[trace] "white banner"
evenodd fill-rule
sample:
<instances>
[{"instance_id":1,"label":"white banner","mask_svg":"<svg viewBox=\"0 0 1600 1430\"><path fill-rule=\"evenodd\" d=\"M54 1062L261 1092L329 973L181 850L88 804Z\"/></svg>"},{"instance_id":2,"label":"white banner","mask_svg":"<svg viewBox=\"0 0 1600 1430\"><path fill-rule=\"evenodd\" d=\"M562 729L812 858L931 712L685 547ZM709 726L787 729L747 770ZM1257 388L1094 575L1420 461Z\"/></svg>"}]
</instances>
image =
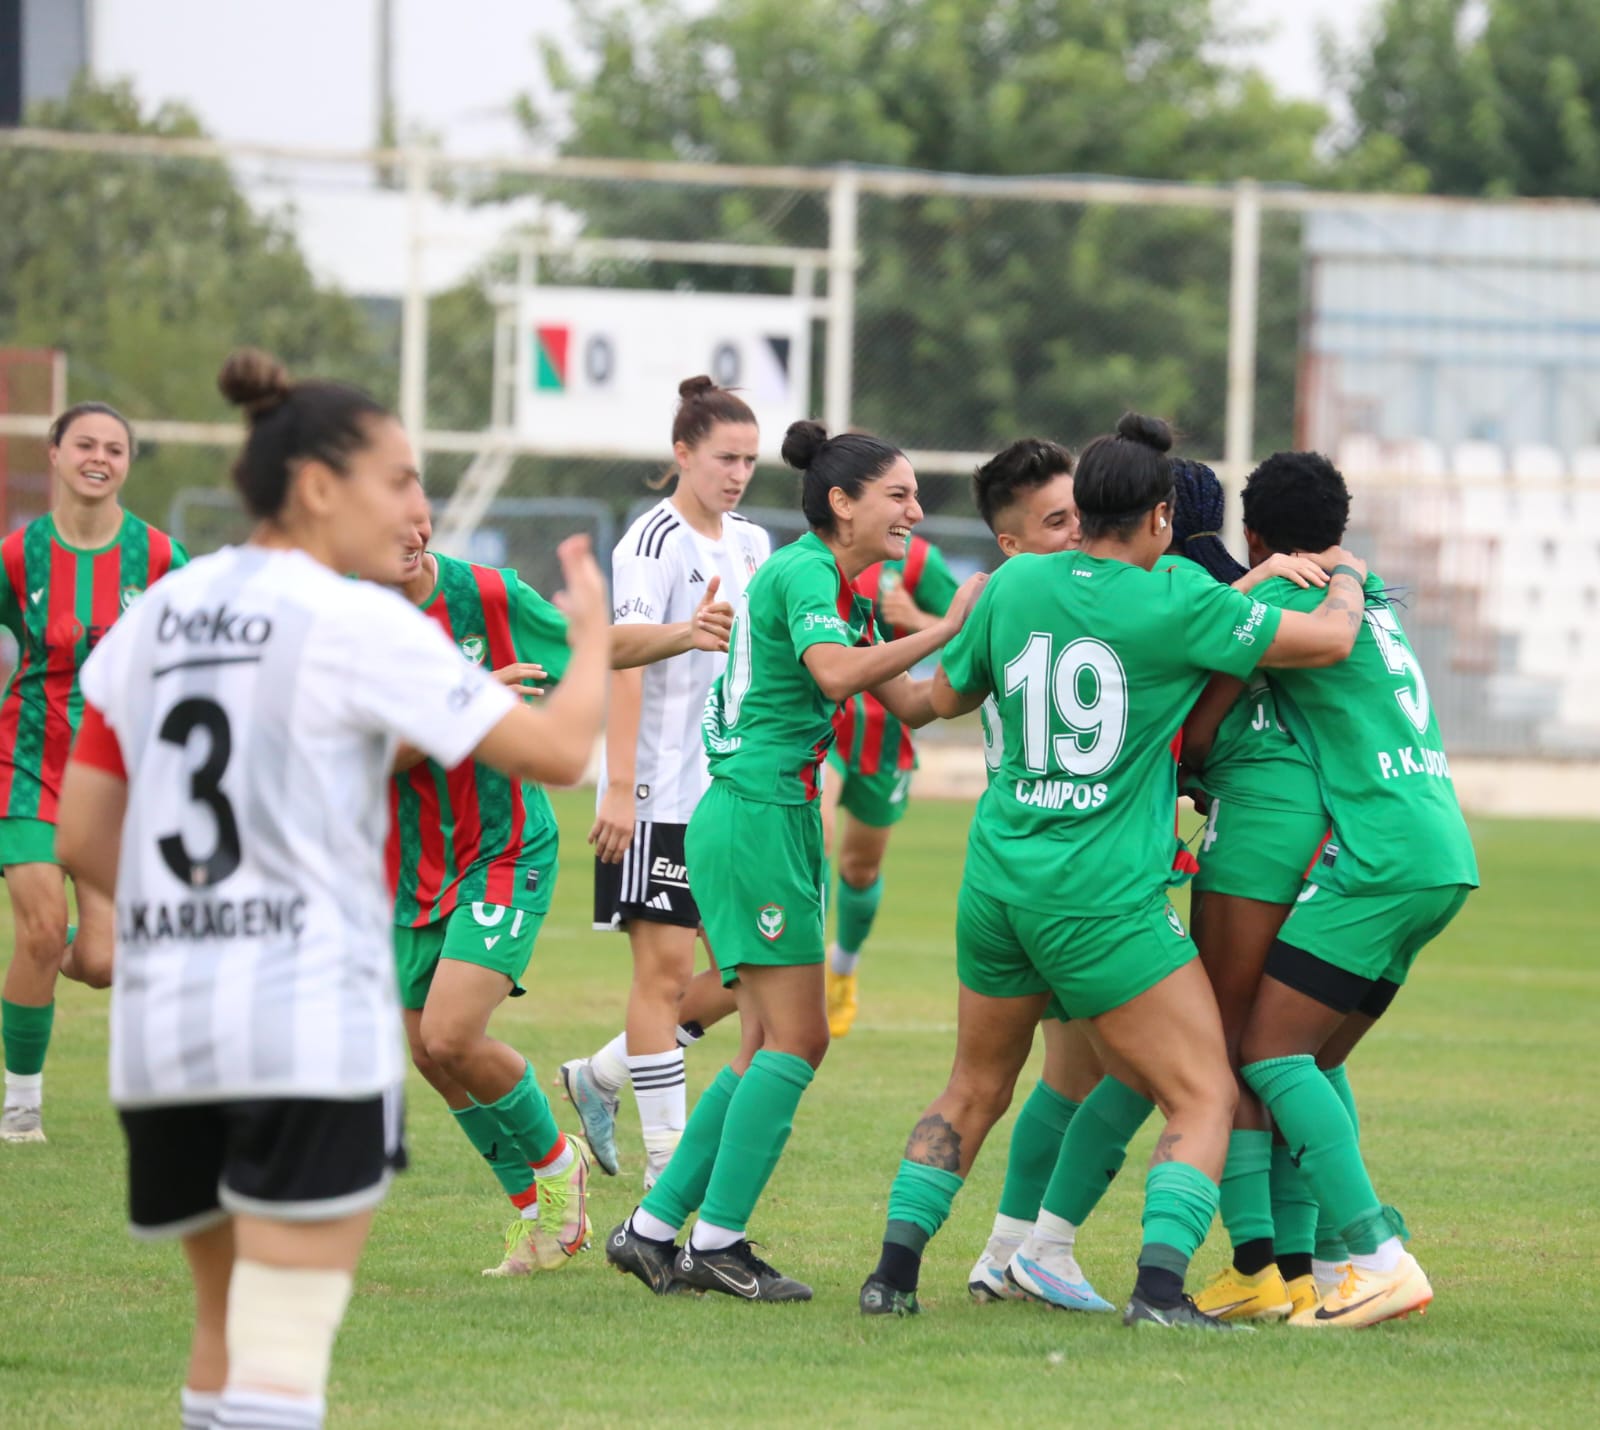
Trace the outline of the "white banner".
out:
<instances>
[{"instance_id":1,"label":"white banner","mask_svg":"<svg viewBox=\"0 0 1600 1430\"><path fill-rule=\"evenodd\" d=\"M598 448L667 461L680 381L704 372L724 386L737 388L758 417L763 460L776 461L787 425L809 415L810 319L805 302L791 297L583 288L528 288L520 298L515 421L519 437L553 452Z\"/></svg>"}]
</instances>

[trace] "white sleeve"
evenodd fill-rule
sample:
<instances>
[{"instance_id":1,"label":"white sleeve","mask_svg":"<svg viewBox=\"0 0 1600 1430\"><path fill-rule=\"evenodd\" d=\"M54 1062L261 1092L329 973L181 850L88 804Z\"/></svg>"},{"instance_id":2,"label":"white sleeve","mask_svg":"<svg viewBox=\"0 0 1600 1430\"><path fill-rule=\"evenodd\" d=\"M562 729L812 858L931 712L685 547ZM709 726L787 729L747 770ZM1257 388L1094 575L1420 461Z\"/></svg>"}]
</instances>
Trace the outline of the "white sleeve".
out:
<instances>
[{"instance_id":1,"label":"white sleeve","mask_svg":"<svg viewBox=\"0 0 1600 1430\"><path fill-rule=\"evenodd\" d=\"M360 612L343 646L350 665L338 675L347 707L361 724L399 737L447 768L460 764L515 704L515 697L481 668L470 663L436 625L390 592L373 592L380 597Z\"/></svg>"},{"instance_id":2,"label":"white sleeve","mask_svg":"<svg viewBox=\"0 0 1600 1430\"><path fill-rule=\"evenodd\" d=\"M99 710L112 730L118 730L118 721L121 716L119 695L128 689L124 673L126 662L124 658L133 640L131 632L137 619L130 611L97 641L79 672L79 684L84 700Z\"/></svg>"},{"instance_id":3,"label":"white sleeve","mask_svg":"<svg viewBox=\"0 0 1600 1430\"><path fill-rule=\"evenodd\" d=\"M616 625L665 624L674 582L674 563L667 553L657 556L641 555L632 551L624 552L626 540L613 552L612 566L613 618Z\"/></svg>"}]
</instances>

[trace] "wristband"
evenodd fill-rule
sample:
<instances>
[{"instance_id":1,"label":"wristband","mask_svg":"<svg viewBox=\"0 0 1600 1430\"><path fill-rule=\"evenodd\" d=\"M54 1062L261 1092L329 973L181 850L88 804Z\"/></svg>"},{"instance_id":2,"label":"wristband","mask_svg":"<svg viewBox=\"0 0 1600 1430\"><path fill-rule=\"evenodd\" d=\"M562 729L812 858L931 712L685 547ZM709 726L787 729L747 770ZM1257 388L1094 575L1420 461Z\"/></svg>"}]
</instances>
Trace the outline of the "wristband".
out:
<instances>
[{"instance_id":1,"label":"wristband","mask_svg":"<svg viewBox=\"0 0 1600 1430\"><path fill-rule=\"evenodd\" d=\"M1345 574L1351 577L1360 585L1364 585L1364 578L1356 569L1347 564L1336 564L1329 576Z\"/></svg>"}]
</instances>

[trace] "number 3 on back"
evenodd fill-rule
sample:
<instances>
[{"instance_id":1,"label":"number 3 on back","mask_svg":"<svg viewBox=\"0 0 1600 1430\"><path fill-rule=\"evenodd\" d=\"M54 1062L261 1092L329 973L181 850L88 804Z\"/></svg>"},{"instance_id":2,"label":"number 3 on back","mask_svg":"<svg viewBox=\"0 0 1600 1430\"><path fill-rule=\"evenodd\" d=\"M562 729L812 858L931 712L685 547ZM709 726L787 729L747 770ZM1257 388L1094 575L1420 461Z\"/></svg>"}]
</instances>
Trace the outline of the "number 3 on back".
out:
<instances>
[{"instance_id":1,"label":"number 3 on back","mask_svg":"<svg viewBox=\"0 0 1600 1430\"><path fill-rule=\"evenodd\" d=\"M189 852L181 833L167 834L157 842L163 859L176 878L193 887L208 887L220 883L236 871L241 863L239 832L233 808L220 786L231 755L231 735L227 714L215 700L191 696L174 704L158 731L161 741L184 748L195 728L204 729L209 743L205 759L190 775L190 799L210 810L216 825L216 843L211 853L202 859Z\"/></svg>"}]
</instances>

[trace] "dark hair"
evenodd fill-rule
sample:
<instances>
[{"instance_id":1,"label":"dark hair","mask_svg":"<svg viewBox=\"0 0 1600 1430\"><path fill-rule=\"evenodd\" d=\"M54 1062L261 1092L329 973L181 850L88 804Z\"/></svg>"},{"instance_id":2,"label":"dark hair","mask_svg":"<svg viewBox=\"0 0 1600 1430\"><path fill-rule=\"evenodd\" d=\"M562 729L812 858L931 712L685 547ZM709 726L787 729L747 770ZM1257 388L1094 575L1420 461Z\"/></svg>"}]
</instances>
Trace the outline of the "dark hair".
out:
<instances>
[{"instance_id":1,"label":"dark hair","mask_svg":"<svg viewBox=\"0 0 1600 1430\"><path fill-rule=\"evenodd\" d=\"M61 413L50 425L47 436L48 445L59 446L73 423L80 417L97 414L108 416L122 425L127 435L130 456L135 449L135 436L129 420L115 408L106 403L95 401L85 401L71 406Z\"/></svg>"},{"instance_id":2,"label":"dark hair","mask_svg":"<svg viewBox=\"0 0 1600 1430\"><path fill-rule=\"evenodd\" d=\"M1074 490L1083 538L1124 537L1132 531L1142 517L1160 503L1172 501L1173 476L1171 462L1166 454L1173 444L1173 433L1167 422L1128 411L1120 420L1115 433L1095 437L1083 450L1078 459Z\"/></svg>"},{"instance_id":3,"label":"dark hair","mask_svg":"<svg viewBox=\"0 0 1600 1430\"><path fill-rule=\"evenodd\" d=\"M974 472L972 481L975 504L983 520L994 532L996 515L1011 506L1022 493L1036 490L1060 475L1073 473L1072 453L1063 445L1042 438L1028 437L1014 441Z\"/></svg>"},{"instance_id":4,"label":"dark hair","mask_svg":"<svg viewBox=\"0 0 1600 1430\"><path fill-rule=\"evenodd\" d=\"M1278 452L1263 461L1249 477L1243 491L1243 521L1272 552L1319 552L1342 542L1349 516L1350 496L1344 478L1327 458L1315 452Z\"/></svg>"},{"instance_id":5,"label":"dark hair","mask_svg":"<svg viewBox=\"0 0 1600 1430\"><path fill-rule=\"evenodd\" d=\"M700 375L683 380L678 387L680 400L672 428L672 444L682 442L692 449L700 443L718 422L758 424L754 412L734 390L721 387L709 376ZM658 477L648 481L646 485L657 490L665 488L678 473L676 467L670 467Z\"/></svg>"},{"instance_id":6,"label":"dark hair","mask_svg":"<svg viewBox=\"0 0 1600 1430\"><path fill-rule=\"evenodd\" d=\"M780 452L786 464L803 472L802 510L813 530L832 532L836 522L827 494L836 486L853 498L859 496L866 485L881 476L902 454L899 448L868 434L852 431L830 438L820 421L799 421L789 426Z\"/></svg>"},{"instance_id":7,"label":"dark hair","mask_svg":"<svg viewBox=\"0 0 1600 1430\"><path fill-rule=\"evenodd\" d=\"M1227 551L1221 537L1225 499L1221 482L1212 468L1198 461L1171 459L1174 488L1172 550L1193 560L1224 584L1232 584L1248 571Z\"/></svg>"},{"instance_id":8,"label":"dark hair","mask_svg":"<svg viewBox=\"0 0 1600 1430\"><path fill-rule=\"evenodd\" d=\"M261 519L277 515L286 500L294 465L302 460L319 460L343 475L352 455L370 444L372 419L391 417L389 410L360 388L326 380L291 381L284 365L266 352L245 347L228 356L216 380L224 397L247 413L250 431L231 474L249 514Z\"/></svg>"}]
</instances>

